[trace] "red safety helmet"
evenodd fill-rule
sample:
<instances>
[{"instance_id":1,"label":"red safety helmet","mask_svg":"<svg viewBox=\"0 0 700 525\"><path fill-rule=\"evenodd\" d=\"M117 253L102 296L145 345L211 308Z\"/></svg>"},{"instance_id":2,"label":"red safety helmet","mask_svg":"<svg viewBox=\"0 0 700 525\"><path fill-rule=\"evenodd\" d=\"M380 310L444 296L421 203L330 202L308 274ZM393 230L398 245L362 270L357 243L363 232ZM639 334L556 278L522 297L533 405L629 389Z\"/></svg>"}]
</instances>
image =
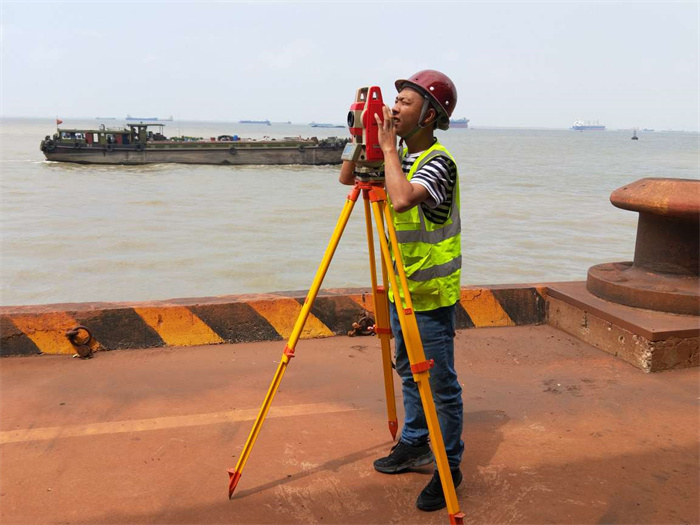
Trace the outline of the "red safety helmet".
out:
<instances>
[{"instance_id":1,"label":"red safety helmet","mask_svg":"<svg viewBox=\"0 0 700 525\"><path fill-rule=\"evenodd\" d=\"M396 89L400 92L405 87L410 87L416 90L431 101L438 114L437 127L445 131L449 128L450 118L453 113L457 100L457 92L453 82L444 74L435 70L422 70L412 76L408 79L400 79L395 82Z\"/></svg>"}]
</instances>

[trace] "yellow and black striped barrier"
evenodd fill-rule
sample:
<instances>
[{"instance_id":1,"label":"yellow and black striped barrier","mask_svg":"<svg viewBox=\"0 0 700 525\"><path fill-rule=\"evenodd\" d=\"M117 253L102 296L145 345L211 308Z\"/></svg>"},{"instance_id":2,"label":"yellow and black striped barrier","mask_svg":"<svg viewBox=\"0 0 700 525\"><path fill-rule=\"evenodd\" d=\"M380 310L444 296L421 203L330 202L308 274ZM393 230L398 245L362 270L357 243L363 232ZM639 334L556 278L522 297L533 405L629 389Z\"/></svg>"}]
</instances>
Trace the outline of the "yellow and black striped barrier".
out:
<instances>
[{"instance_id":1,"label":"yellow and black striped barrier","mask_svg":"<svg viewBox=\"0 0 700 525\"><path fill-rule=\"evenodd\" d=\"M93 351L171 346L190 346L288 339L306 297L306 292L292 293L245 295L130 304L118 303L87 303L63 305L0 307L0 355L75 354L77 349L65 334L78 326L86 327L92 336L90 347ZM458 313L458 329L539 324L545 322L545 287L528 285L463 288ZM347 334L363 310L373 312L371 290L359 289L323 290L316 299L301 337L305 339Z\"/></svg>"}]
</instances>

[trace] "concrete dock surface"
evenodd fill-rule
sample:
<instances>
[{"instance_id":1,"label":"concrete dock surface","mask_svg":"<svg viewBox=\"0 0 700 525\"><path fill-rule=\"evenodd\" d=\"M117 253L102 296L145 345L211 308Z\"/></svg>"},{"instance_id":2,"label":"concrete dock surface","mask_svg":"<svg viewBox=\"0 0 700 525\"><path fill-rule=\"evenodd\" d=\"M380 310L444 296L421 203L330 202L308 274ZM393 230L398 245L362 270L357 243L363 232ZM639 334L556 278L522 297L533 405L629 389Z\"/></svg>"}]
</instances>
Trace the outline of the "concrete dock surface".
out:
<instances>
[{"instance_id":1,"label":"concrete dock surface","mask_svg":"<svg viewBox=\"0 0 700 525\"><path fill-rule=\"evenodd\" d=\"M447 510L425 513L415 509L415 499L432 474L432 467L392 476L373 471L372 460L386 454L392 445L386 419L379 342L375 337L335 337L300 341L232 500L227 499L228 468L234 468L280 359L285 343L269 342L99 352L89 361L59 355L7 358L0 361L0 520L3 524L184 523L291 524L448 523ZM461 330L457 334L456 366L464 388L465 430L464 481L457 492L466 523L477 524L643 524L694 524L699 522L699 368L647 374L552 327L538 326ZM400 388L397 379L397 404L401 414Z\"/></svg>"}]
</instances>

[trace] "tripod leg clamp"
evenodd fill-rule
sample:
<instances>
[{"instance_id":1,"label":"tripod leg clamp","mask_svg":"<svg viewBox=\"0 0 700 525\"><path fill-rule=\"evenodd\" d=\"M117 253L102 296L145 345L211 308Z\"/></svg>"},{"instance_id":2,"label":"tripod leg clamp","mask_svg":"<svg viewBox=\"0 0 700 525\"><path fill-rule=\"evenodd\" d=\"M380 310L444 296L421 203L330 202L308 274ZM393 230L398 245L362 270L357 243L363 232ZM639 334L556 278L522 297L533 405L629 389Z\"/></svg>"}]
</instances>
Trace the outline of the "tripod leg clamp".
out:
<instances>
[{"instance_id":1,"label":"tripod leg clamp","mask_svg":"<svg viewBox=\"0 0 700 525\"><path fill-rule=\"evenodd\" d=\"M294 350L295 349L291 349L286 345L283 352L283 355L286 359L288 363L291 358L295 357Z\"/></svg>"},{"instance_id":2,"label":"tripod leg clamp","mask_svg":"<svg viewBox=\"0 0 700 525\"><path fill-rule=\"evenodd\" d=\"M411 365L411 371L415 374L421 373L426 371L434 367L434 359L429 360L425 361Z\"/></svg>"}]
</instances>

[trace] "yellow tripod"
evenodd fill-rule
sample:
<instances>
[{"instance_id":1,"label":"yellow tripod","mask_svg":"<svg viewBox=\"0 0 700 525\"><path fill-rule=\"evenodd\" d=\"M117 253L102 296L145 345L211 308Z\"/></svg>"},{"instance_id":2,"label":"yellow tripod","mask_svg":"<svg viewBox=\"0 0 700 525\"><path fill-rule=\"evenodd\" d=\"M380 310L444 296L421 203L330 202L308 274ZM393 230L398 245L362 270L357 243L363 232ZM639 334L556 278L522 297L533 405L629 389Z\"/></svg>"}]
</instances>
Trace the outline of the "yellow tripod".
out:
<instances>
[{"instance_id":1,"label":"yellow tripod","mask_svg":"<svg viewBox=\"0 0 700 525\"><path fill-rule=\"evenodd\" d=\"M430 440L438 468L451 524L462 524L464 515L460 510L447 458L429 381L429 371L433 366L433 360L426 360L408 288L405 272L398 247L398 241L387 204L383 180L358 177L347 199L301 311L285 347L279 364L252 429L235 468L229 470L229 499L231 499L253 446L257 438L291 358L295 355L295 348L313 304L359 195L363 194L368 242L369 260L376 321L376 332L381 342L387 408L390 431L394 440L398 429L393 382L390 346L391 335L387 292L387 275L393 291L399 291L396 272L386 270L393 267L389 243L396 258L396 268L404 295L405 306L397 303L397 309L402 332L404 336L411 369L420 394L429 432ZM373 212L375 219L381 251L382 287L377 285L374 239L371 217ZM394 293L396 302L401 302L400 294Z\"/></svg>"}]
</instances>

